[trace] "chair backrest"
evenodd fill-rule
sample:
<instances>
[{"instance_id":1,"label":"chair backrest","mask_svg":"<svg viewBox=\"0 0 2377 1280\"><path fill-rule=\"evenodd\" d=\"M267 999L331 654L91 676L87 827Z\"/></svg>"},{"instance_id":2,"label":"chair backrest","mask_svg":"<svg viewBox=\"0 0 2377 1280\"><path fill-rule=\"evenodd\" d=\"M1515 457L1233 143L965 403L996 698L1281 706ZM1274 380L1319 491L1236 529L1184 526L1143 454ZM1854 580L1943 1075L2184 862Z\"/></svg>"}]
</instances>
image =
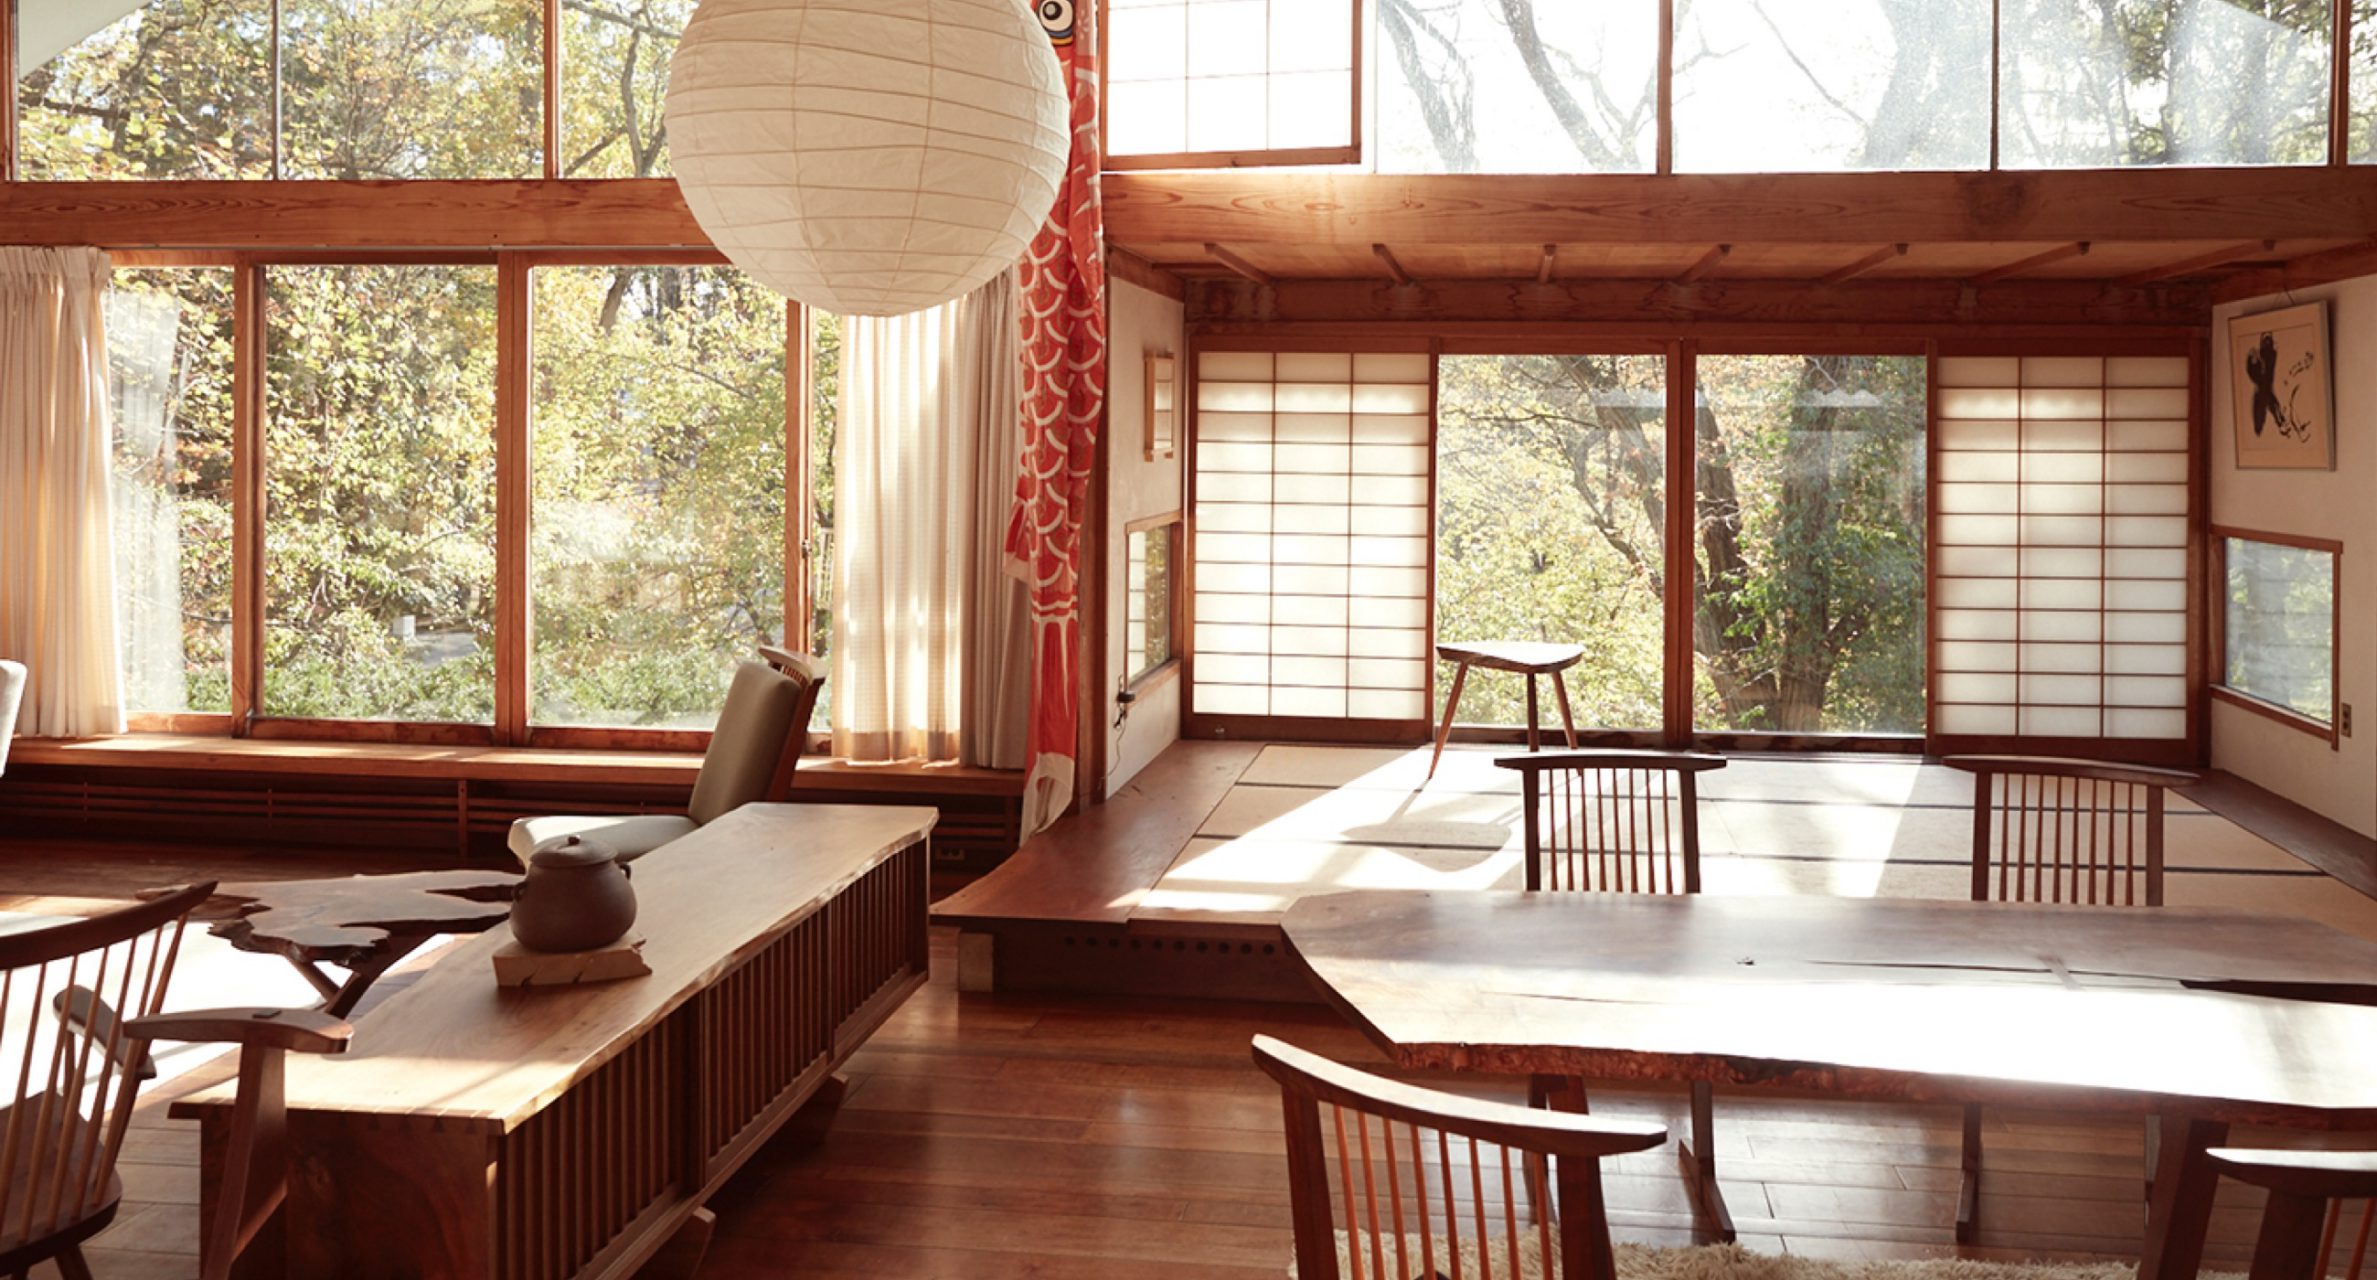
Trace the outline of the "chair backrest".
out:
<instances>
[{"instance_id":1,"label":"chair backrest","mask_svg":"<svg viewBox=\"0 0 2377 1280\"><path fill-rule=\"evenodd\" d=\"M1528 890L1584 890L1622 892L1697 893L1702 888L1696 777L1726 764L1722 755L1654 751L1597 750L1525 754L1498 758L1496 765L1521 773Z\"/></svg>"},{"instance_id":2,"label":"chair backrest","mask_svg":"<svg viewBox=\"0 0 2377 1280\"><path fill-rule=\"evenodd\" d=\"M1942 764L1974 774L1971 900L2116 905L2162 906L2164 898L2164 817L2166 788L2194 784L2199 775L2184 771L2073 759L1988 755L1946 757Z\"/></svg>"},{"instance_id":3,"label":"chair backrest","mask_svg":"<svg viewBox=\"0 0 2377 1280\"><path fill-rule=\"evenodd\" d=\"M112 1217L122 1190L115 1169L141 1078L148 1073L147 1041L127 1028L129 1020L159 1013L190 913L214 891L205 883L101 916L0 936L0 1086L8 1090L0 1096L0 1272L13 1271L88 1237Z\"/></svg>"},{"instance_id":4,"label":"chair backrest","mask_svg":"<svg viewBox=\"0 0 2377 1280\"><path fill-rule=\"evenodd\" d=\"M1411 1276L1517 1277L1531 1273L1521 1259L1534 1257L1544 1280L1603 1280L1614 1276L1598 1162L1602 1157L1657 1148L1667 1139L1663 1127L1451 1095L1370 1075L1265 1036L1254 1038L1253 1057L1282 1088L1298 1280L1392 1280ZM1557 1224L1548 1204L1523 1205L1531 1171L1547 1161L1558 1197Z\"/></svg>"},{"instance_id":5,"label":"chair backrest","mask_svg":"<svg viewBox=\"0 0 2377 1280\"><path fill-rule=\"evenodd\" d=\"M2339 1273L2346 1280L2361 1280L2369 1244L2372 1218L2377 1212L2377 1152L2340 1150L2215 1149L2208 1153L2211 1166L2218 1174L2266 1189L2263 1222L2250 1267L2254 1280L2307 1280ZM2331 1270L2349 1204L2357 1208L2357 1223L2341 1271Z\"/></svg>"},{"instance_id":6,"label":"chair backrest","mask_svg":"<svg viewBox=\"0 0 2377 1280\"><path fill-rule=\"evenodd\" d=\"M687 815L703 825L746 803L782 799L789 791L798 759L807 744L809 725L824 681L813 658L763 646L764 661L746 661L738 667L692 793Z\"/></svg>"},{"instance_id":7,"label":"chair backrest","mask_svg":"<svg viewBox=\"0 0 2377 1280\"><path fill-rule=\"evenodd\" d=\"M0 659L0 772L4 772L11 740L19 713L27 677L26 666L12 660Z\"/></svg>"}]
</instances>

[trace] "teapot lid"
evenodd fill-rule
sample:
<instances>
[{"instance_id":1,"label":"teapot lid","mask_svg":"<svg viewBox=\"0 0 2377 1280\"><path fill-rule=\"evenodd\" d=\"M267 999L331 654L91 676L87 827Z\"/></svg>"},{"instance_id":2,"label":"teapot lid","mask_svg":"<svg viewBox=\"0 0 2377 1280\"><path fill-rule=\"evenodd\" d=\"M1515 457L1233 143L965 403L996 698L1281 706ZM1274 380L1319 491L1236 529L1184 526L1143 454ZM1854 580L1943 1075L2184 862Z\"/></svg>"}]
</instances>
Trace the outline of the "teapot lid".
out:
<instances>
[{"instance_id":1,"label":"teapot lid","mask_svg":"<svg viewBox=\"0 0 2377 1280\"><path fill-rule=\"evenodd\" d=\"M530 866L535 869L564 869L592 867L615 862L618 854L611 846L576 834L549 840L537 846L531 853Z\"/></svg>"}]
</instances>

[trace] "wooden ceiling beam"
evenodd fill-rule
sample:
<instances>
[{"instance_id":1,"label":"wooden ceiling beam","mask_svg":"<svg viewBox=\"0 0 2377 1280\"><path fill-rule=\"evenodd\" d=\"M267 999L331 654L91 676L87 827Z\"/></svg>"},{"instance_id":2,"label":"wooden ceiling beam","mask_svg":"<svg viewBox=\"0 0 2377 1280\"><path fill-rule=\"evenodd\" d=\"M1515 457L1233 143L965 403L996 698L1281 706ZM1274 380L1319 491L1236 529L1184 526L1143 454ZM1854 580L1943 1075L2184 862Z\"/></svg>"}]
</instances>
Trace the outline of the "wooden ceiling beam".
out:
<instances>
[{"instance_id":1,"label":"wooden ceiling beam","mask_svg":"<svg viewBox=\"0 0 2377 1280\"><path fill-rule=\"evenodd\" d=\"M2377 275L2377 238L2288 260L2277 267L2245 271L2220 279L2212 288L2215 303L2241 300L2368 275Z\"/></svg>"},{"instance_id":2,"label":"wooden ceiling beam","mask_svg":"<svg viewBox=\"0 0 2377 1280\"><path fill-rule=\"evenodd\" d=\"M1265 243L1441 245L1797 243L1851 245L1910 243L2243 240L2256 238L2359 240L2377 226L2377 166L2322 167L1749 175L1396 175L1247 172L1139 172L1107 174L1102 185L1108 235L1126 243Z\"/></svg>"},{"instance_id":3,"label":"wooden ceiling beam","mask_svg":"<svg viewBox=\"0 0 2377 1280\"><path fill-rule=\"evenodd\" d=\"M1706 276L1725 260L1730 254L1733 246L1729 243L1721 243L1713 246L1684 271L1675 277L1673 283L1680 284L1689 284Z\"/></svg>"},{"instance_id":4,"label":"wooden ceiling beam","mask_svg":"<svg viewBox=\"0 0 2377 1280\"><path fill-rule=\"evenodd\" d=\"M2136 287L2167 280L2182 278L2218 268L2241 259L2275 251L2276 242L2273 238L2231 245L2121 277L2114 283L2127 287Z\"/></svg>"},{"instance_id":5,"label":"wooden ceiling beam","mask_svg":"<svg viewBox=\"0 0 2377 1280\"><path fill-rule=\"evenodd\" d=\"M1382 243L1375 243L1370 246L1373 253L1385 267L1398 285L1407 287L1416 283L1414 277L1406 270L1386 244Z\"/></svg>"},{"instance_id":6,"label":"wooden ceiling beam","mask_svg":"<svg viewBox=\"0 0 2377 1280\"><path fill-rule=\"evenodd\" d=\"M1971 276L1966 283L1976 287L1991 284L2023 274L2041 267L2087 255L2091 249L2091 242L2079 241L2040 252Z\"/></svg>"},{"instance_id":7,"label":"wooden ceiling beam","mask_svg":"<svg viewBox=\"0 0 2377 1280\"><path fill-rule=\"evenodd\" d=\"M41 182L0 183L0 241L33 245L95 245L110 248L258 249L320 247L419 249L450 248L712 248L672 179L484 181L184 181L71 183Z\"/></svg>"},{"instance_id":8,"label":"wooden ceiling beam","mask_svg":"<svg viewBox=\"0 0 2377 1280\"><path fill-rule=\"evenodd\" d=\"M1110 277L1144 288L1175 300L1186 299L1186 282L1182 277L1156 265L1140 255L1118 245L1109 244L1107 248L1107 269Z\"/></svg>"},{"instance_id":9,"label":"wooden ceiling beam","mask_svg":"<svg viewBox=\"0 0 2377 1280\"><path fill-rule=\"evenodd\" d=\"M1542 246L1542 251L1535 279L1538 285L1548 285L1552 281L1557 259L1558 246L1553 243L1547 243Z\"/></svg>"},{"instance_id":10,"label":"wooden ceiling beam","mask_svg":"<svg viewBox=\"0 0 2377 1280\"><path fill-rule=\"evenodd\" d=\"M1348 279L1280 279L1260 288L1226 278L1191 280L1187 303L1192 323L1237 325L1422 323L1601 322L1651 326L1698 323L1862 326L2123 325L2201 330L2209 313L2210 293L2206 286L2172 285L2148 289L2117 289L2095 280L2011 280L1992 290L1972 290L1961 280L1894 277L1827 285L1811 280L1726 279L1723 289L1678 289L1662 279L1564 279L1539 287L1530 279L1432 279L1425 291L1403 290L1372 277Z\"/></svg>"},{"instance_id":11,"label":"wooden ceiling beam","mask_svg":"<svg viewBox=\"0 0 2377 1280\"><path fill-rule=\"evenodd\" d=\"M1870 271L1907 253L1910 246L1904 242L1880 248L1821 277L1819 283L1827 285L1839 284Z\"/></svg>"},{"instance_id":12,"label":"wooden ceiling beam","mask_svg":"<svg viewBox=\"0 0 2377 1280\"><path fill-rule=\"evenodd\" d=\"M1202 246L1207 256L1245 280L1262 287L1275 287L1278 282L1274 277L1254 265L1238 254L1218 243L1207 242Z\"/></svg>"}]
</instances>

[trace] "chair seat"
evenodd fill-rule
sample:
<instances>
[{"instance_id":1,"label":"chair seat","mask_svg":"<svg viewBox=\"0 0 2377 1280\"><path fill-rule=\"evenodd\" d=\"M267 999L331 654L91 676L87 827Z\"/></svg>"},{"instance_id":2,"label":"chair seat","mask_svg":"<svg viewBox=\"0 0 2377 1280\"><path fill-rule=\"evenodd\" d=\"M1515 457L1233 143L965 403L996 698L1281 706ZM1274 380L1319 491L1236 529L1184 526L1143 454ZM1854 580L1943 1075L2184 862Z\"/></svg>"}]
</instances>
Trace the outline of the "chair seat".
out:
<instances>
[{"instance_id":1,"label":"chair seat","mask_svg":"<svg viewBox=\"0 0 2377 1280\"><path fill-rule=\"evenodd\" d=\"M612 848L625 863L698 829L693 819L681 814L654 815L562 816L539 816L515 820L507 838L507 847L524 866L536 847L546 841L575 834L599 841Z\"/></svg>"}]
</instances>

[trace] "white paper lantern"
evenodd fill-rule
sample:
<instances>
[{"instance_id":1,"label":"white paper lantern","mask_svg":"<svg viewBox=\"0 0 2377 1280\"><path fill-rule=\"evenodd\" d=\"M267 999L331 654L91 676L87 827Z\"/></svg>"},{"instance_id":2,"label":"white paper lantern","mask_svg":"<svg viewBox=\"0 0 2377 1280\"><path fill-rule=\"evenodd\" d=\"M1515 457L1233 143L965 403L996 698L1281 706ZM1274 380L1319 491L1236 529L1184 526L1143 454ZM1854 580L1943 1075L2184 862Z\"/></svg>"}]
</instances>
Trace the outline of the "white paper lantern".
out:
<instances>
[{"instance_id":1,"label":"white paper lantern","mask_svg":"<svg viewBox=\"0 0 2377 1280\"><path fill-rule=\"evenodd\" d=\"M1016 263L1056 198L1069 155L1068 104L1050 38L1024 0L702 0L673 57L665 116L674 171L695 218L729 259L764 284L806 305L842 315L898 316L963 296Z\"/></svg>"}]
</instances>

